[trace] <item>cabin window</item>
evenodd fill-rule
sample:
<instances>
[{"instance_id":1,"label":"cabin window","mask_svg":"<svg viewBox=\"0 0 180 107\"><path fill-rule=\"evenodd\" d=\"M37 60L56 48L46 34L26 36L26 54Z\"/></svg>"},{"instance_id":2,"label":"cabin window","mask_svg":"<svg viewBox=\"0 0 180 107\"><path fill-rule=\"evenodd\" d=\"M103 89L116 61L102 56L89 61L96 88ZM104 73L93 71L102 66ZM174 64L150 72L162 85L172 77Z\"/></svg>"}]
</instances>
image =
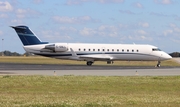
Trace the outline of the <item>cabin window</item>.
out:
<instances>
[{"instance_id":1,"label":"cabin window","mask_svg":"<svg viewBox=\"0 0 180 107\"><path fill-rule=\"evenodd\" d=\"M81 51L80 47L79 50L80 51Z\"/></svg>"},{"instance_id":2,"label":"cabin window","mask_svg":"<svg viewBox=\"0 0 180 107\"><path fill-rule=\"evenodd\" d=\"M114 51L114 49L111 50Z\"/></svg>"},{"instance_id":3,"label":"cabin window","mask_svg":"<svg viewBox=\"0 0 180 107\"><path fill-rule=\"evenodd\" d=\"M131 51L134 52L134 50Z\"/></svg>"},{"instance_id":4,"label":"cabin window","mask_svg":"<svg viewBox=\"0 0 180 107\"><path fill-rule=\"evenodd\" d=\"M102 51L105 51L105 49L102 49Z\"/></svg>"},{"instance_id":5,"label":"cabin window","mask_svg":"<svg viewBox=\"0 0 180 107\"><path fill-rule=\"evenodd\" d=\"M86 49L83 50L86 51Z\"/></svg>"},{"instance_id":6,"label":"cabin window","mask_svg":"<svg viewBox=\"0 0 180 107\"><path fill-rule=\"evenodd\" d=\"M95 49L92 50L95 51Z\"/></svg>"},{"instance_id":7,"label":"cabin window","mask_svg":"<svg viewBox=\"0 0 180 107\"><path fill-rule=\"evenodd\" d=\"M117 49L117 52L119 52L119 49Z\"/></svg>"},{"instance_id":8,"label":"cabin window","mask_svg":"<svg viewBox=\"0 0 180 107\"><path fill-rule=\"evenodd\" d=\"M109 51L109 49L106 50Z\"/></svg>"},{"instance_id":9,"label":"cabin window","mask_svg":"<svg viewBox=\"0 0 180 107\"><path fill-rule=\"evenodd\" d=\"M129 49L127 49L127 52L129 52Z\"/></svg>"},{"instance_id":10,"label":"cabin window","mask_svg":"<svg viewBox=\"0 0 180 107\"><path fill-rule=\"evenodd\" d=\"M139 52L139 50L136 51Z\"/></svg>"},{"instance_id":11,"label":"cabin window","mask_svg":"<svg viewBox=\"0 0 180 107\"><path fill-rule=\"evenodd\" d=\"M97 50L100 51L100 49Z\"/></svg>"},{"instance_id":12,"label":"cabin window","mask_svg":"<svg viewBox=\"0 0 180 107\"><path fill-rule=\"evenodd\" d=\"M122 49L122 52L124 52L124 49Z\"/></svg>"},{"instance_id":13,"label":"cabin window","mask_svg":"<svg viewBox=\"0 0 180 107\"><path fill-rule=\"evenodd\" d=\"M91 51L91 49L88 50Z\"/></svg>"}]
</instances>

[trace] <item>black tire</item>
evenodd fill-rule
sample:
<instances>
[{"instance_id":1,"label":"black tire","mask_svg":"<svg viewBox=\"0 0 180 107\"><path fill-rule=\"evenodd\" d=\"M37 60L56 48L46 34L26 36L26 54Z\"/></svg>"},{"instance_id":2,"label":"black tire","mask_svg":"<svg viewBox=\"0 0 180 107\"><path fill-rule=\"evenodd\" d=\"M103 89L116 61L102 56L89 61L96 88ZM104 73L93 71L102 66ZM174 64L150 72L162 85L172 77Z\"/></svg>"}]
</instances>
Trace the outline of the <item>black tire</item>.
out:
<instances>
[{"instance_id":1,"label":"black tire","mask_svg":"<svg viewBox=\"0 0 180 107\"><path fill-rule=\"evenodd\" d=\"M91 66L93 62L91 61L87 61L87 65L90 66Z\"/></svg>"},{"instance_id":2,"label":"black tire","mask_svg":"<svg viewBox=\"0 0 180 107\"><path fill-rule=\"evenodd\" d=\"M160 64L157 64L157 67L160 67Z\"/></svg>"}]
</instances>

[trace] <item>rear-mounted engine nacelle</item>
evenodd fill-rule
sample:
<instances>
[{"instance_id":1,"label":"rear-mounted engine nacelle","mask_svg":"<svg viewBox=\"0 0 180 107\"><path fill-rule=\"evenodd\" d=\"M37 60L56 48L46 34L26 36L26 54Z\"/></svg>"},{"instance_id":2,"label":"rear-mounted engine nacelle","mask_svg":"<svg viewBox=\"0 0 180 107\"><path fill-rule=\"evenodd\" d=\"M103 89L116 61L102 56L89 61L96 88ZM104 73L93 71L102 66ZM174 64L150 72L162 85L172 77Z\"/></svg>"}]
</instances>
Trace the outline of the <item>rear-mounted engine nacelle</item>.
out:
<instances>
[{"instance_id":1,"label":"rear-mounted engine nacelle","mask_svg":"<svg viewBox=\"0 0 180 107\"><path fill-rule=\"evenodd\" d=\"M67 43L57 43L55 44L47 45L46 44L45 49L53 50L51 51L58 52L63 52L68 51L68 48Z\"/></svg>"}]
</instances>

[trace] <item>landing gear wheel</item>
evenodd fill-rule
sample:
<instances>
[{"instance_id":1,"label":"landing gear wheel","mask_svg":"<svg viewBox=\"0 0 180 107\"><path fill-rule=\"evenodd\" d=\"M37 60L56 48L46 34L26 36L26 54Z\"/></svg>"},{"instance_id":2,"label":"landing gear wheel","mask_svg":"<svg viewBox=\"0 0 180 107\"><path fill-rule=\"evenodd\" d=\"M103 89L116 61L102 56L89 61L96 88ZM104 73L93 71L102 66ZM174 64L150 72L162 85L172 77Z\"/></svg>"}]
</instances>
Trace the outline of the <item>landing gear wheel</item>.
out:
<instances>
[{"instance_id":1,"label":"landing gear wheel","mask_svg":"<svg viewBox=\"0 0 180 107\"><path fill-rule=\"evenodd\" d=\"M157 67L160 67L160 63L162 62L158 61Z\"/></svg>"},{"instance_id":2,"label":"landing gear wheel","mask_svg":"<svg viewBox=\"0 0 180 107\"><path fill-rule=\"evenodd\" d=\"M157 67L160 67L160 64L157 64Z\"/></svg>"},{"instance_id":3,"label":"landing gear wheel","mask_svg":"<svg viewBox=\"0 0 180 107\"><path fill-rule=\"evenodd\" d=\"M87 61L86 65L87 64L89 66L91 66L93 62L91 61Z\"/></svg>"}]
</instances>

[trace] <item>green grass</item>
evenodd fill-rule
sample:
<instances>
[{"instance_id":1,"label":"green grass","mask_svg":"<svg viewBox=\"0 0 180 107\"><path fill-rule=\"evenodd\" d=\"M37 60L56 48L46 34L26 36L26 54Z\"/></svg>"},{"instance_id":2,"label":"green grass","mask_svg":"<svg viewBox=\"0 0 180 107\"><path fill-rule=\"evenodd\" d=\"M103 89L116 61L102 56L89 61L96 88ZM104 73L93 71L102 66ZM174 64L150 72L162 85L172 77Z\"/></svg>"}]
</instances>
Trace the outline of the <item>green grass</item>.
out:
<instances>
[{"instance_id":1,"label":"green grass","mask_svg":"<svg viewBox=\"0 0 180 107\"><path fill-rule=\"evenodd\" d=\"M35 56L36 57L0 57L0 63L16 63L33 64L69 64L82 65L86 65L86 62L84 61L79 61L67 60L63 60L51 58ZM157 61L114 61L114 64L106 64L106 62L104 61L94 61L96 62L92 65L97 65L114 66L155 66L157 63ZM162 61L161 64L163 66L180 66L180 64L173 60L168 60L166 61Z\"/></svg>"},{"instance_id":2,"label":"green grass","mask_svg":"<svg viewBox=\"0 0 180 107\"><path fill-rule=\"evenodd\" d=\"M137 77L139 76L131 77L118 77L114 76L110 77L98 76L76 76L70 75L72 76L0 76L0 106L3 107L148 107L180 107L180 76L155 77Z\"/></svg>"}]
</instances>

